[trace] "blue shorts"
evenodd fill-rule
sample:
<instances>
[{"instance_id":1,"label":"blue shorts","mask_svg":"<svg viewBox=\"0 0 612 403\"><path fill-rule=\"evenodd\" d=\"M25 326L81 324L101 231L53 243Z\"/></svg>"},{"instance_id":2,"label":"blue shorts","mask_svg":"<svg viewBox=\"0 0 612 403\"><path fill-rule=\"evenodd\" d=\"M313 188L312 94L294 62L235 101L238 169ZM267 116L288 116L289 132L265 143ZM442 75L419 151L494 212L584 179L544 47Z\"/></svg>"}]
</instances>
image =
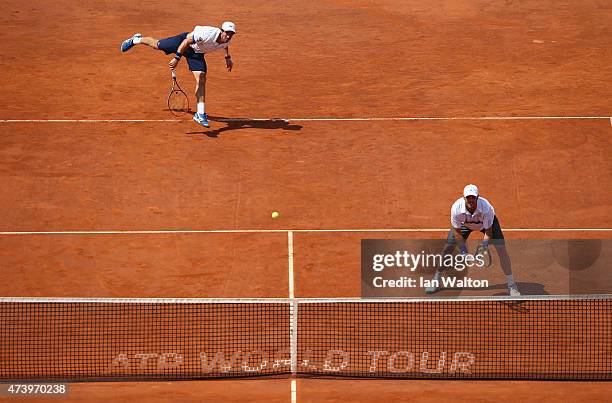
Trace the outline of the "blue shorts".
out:
<instances>
[{"instance_id":1,"label":"blue shorts","mask_svg":"<svg viewBox=\"0 0 612 403\"><path fill-rule=\"evenodd\" d=\"M184 52L183 57L187 59L188 66L190 71L198 71L207 72L207 67L203 53L195 53L191 47L188 47L186 51ZM157 44L158 48L167 54L176 53L180 45L187 36L189 32L185 32L176 36L159 40Z\"/></svg>"},{"instance_id":2,"label":"blue shorts","mask_svg":"<svg viewBox=\"0 0 612 403\"><path fill-rule=\"evenodd\" d=\"M500 225L498 220L495 215L492 225L492 232L491 243L494 245L505 245L504 236ZM455 231L452 227L449 231L447 238L447 245L456 245ZM459 229L464 240L467 240L472 231L464 226ZM485 230L481 230L480 232L485 233Z\"/></svg>"}]
</instances>

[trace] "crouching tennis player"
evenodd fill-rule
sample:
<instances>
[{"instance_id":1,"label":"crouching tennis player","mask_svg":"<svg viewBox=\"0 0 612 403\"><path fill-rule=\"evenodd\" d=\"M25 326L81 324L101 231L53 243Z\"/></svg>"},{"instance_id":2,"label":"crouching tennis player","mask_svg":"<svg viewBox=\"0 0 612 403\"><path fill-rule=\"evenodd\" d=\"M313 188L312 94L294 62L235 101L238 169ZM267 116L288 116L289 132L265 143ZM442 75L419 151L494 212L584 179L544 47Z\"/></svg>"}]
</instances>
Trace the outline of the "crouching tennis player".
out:
<instances>
[{"instance_id":1,"label":"crouching tennis player","mask_svg":"<svg viewBox=\"0 0 612 403\"><path fill-rule=\"evenodd\" d=\"M451 207L451 227L444 250L442 255L451 254L458 244L461 253L466 255L467 251L466 241L472 231L479 231L484 234L482 245L487 250L491 239L498 253L502 269L506 276L509 296L521 296L512 274L511 262L506 249L503 233L493 207L485 198L479 196L478 188L471 184L464 187L463 197L458 199ZM442 269L438 268L434 276L435 284L440 284ZM439 290L439 286L426 287L426 293L433 293Z\"/></svg>"},{"instance_id":2,"label":"crouching tennis player","mask_svg":"<svg viewBox=\"0 0 612 403\"><path fill-rule=\"evenodd\" d=\"M187 32L171 37L159 40L151 37L145 37L140 34L136 34L132 37L125 40L121 45L121 51L126 52L135 45L145 45L154 49L170 54L174 53L174 57L169 61L169 68L174 69L183 57L187 60L188 67L193 74L196 81L196 89L195 93L197 105L197 112L193 118L197 123L209 128L208 117L205 111L205 90L207 66L204 55L217 50L223 49L225 53L226 68L231 72L233 64L229 49L229 45L232 38L236 33L236 27L233 22L225 21L220 28L208 26L196 26L192 32Z\"/></svg>"}]
</instances>

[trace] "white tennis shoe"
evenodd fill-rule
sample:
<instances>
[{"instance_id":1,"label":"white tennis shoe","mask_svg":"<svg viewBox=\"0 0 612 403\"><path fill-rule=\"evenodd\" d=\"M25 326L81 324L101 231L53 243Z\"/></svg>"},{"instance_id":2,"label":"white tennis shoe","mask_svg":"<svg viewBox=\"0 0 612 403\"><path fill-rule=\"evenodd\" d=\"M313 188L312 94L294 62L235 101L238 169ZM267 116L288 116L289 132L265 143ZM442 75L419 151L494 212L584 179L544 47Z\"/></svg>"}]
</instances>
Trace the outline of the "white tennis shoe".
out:
<instances>
[{"instance_id":1,"label":"white tennis shoe","mask_svg":"<svg viewBox=\"0 0 612 403\"><path fill-rule=\"evenodd\" d=\"M433 284L428 287L425 288L425 290L426 294L430 294L434 293L438 291L440 287L439 286L441 279L441 272L437 271L436 271L433 277L432 282L436 280L438 285L437 286Z\"/></svg>"},{"instance_id":2,"label":"white tennis shoe","mask_svg":"<svg viewBox=\"0 0 612 403\"><path fill-rule=\"evenodd\" d=\"M193 120L203 126L207 128L209 127L208 116L206 113L202 114L195 113L193 117Z\"/></svg>"},{"instance_id":3,"label":"white tennis shoe","mask_svg":"<svg viewBox=\"0 0 612 403\"><path fill-rule=\"evenodd\" d=\"M122 42L121 47L122 48L120 48L122 52L125 52L132 48L134 46L134 42L133 42L135 38L140 38L143 36L139 33L138 33L133 36L134 37L129 38Z\"/></svg>"}]
</instances>

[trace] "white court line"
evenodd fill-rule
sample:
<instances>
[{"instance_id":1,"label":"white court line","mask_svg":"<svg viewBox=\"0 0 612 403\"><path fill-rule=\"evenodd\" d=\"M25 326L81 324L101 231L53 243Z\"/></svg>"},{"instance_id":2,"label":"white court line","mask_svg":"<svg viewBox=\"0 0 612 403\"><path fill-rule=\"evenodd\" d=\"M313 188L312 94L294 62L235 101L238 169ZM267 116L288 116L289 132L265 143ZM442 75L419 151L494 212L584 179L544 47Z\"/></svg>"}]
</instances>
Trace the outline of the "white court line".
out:
<instances>
[{"instance_id":1,"label":"white court line","mask_svg":"<svg viewBox=\"0 0 612 403\"><path fill-rule=\"evenodd\" d=\"M292 118L286 120L299 122L302 121L431 121L476 120L569 120L608 119L612 119L612 117L604 116L484 116L480 117L384 117L346 118Z\"/></svg>"},{"instance_id":2,"label":"white court line","mask_svg":"<svg viewBox=\"0 0 612 403\"><path fill-rule=\"evenodd\" d=\"M418 117L387 117L335 118L331 117L327 118L323 117L317 118L214 118L210 120L221 122L247 122L251 121L260 122L270 121L301 122L350 121L360 122L361 121L478 121L495 120L502 121L525 120L579 120L602 119L610 120L612 125L612 116L499 116L453 117ZM131 123L154 122L186 122L186 120L168 119L2 119L0 123Z\"/></svg>"},{"instance_id":3,"label":"white court line","mask_svg":"<svg viewBox=\"0 0 612 403\"><path fill-rule=\"evenodd\" d=\"M179 122L182 120L170 119L51 119L45 120L41 119L37 120L29 119L31 120L22 119L24 120L17 119L12 120L0 120L0 123L130 123L153 122Z\"/></svg>"},{"instance_id":4,"label":"white court line","mask_svg":"<svg viewBox=\"0 0 612 403\"><path fill-rule=\"evenodd\" d=\"M13 235L17 236L22 235L123 235L138 234L142 235L153 234L181 234L234 233L238 234L259 233L293 233L312 233L384 233L388 232L399 233L424 233L447 232L450 228L408 228L402 229L396 228L394 229L267 229L245 230L136 230L118 230L96 231L0 231L0 235ZM611 232L612 228L504 228L503 232Z\"/></svg>"},{"instance_id":5,"label":"white court line","mask_svg":"<svg viewBox=\"0 0 612 403\"><path fill-rule=\"evenodd\" d=\"M292 230L287 232L288 244L288 272L289 278L288 276L289 286L289 298L292 299L294 298L294 263L293 240L293 234Z\"/></svg>"},{"instance_id":6,"label":"white court line","mask_svg":"<svg viewBox=\"0 0 612 403\"><path fill-rule=\"evenodd\" d=\"M295 301L294 282L294 249L293 234L292 230L287 232L288 248L288 277L289 287L290 311L290 329L291 333L290 348L290 354L292 379L291 380L290 385L291 403L297 403L297 383L295 377L297 374L297 362L298 356L297 341L297 330L298 320L297 311L298 307Z\"/></svg>"}]
</instances>

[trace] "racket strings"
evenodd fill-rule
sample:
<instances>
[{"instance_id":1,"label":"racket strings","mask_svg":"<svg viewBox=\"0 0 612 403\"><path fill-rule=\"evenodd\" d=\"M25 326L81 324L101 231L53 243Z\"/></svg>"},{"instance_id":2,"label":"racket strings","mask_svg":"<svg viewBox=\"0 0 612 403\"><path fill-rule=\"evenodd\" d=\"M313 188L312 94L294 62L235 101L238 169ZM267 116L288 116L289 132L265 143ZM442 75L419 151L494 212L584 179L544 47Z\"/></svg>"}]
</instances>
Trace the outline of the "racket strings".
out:
<instances>
[{"instance_id":1,"label":"racket strings","mask_svg":"<svg viewBox=\"0 0 612 403\"><path fill-rule=\"evenodd\" d=\"M168 107L171 113L178 115L189 112L189 104L188 99L185 93L179 90L174 90L169 94L168 101Z\"/></svg>"}]
</instances>

